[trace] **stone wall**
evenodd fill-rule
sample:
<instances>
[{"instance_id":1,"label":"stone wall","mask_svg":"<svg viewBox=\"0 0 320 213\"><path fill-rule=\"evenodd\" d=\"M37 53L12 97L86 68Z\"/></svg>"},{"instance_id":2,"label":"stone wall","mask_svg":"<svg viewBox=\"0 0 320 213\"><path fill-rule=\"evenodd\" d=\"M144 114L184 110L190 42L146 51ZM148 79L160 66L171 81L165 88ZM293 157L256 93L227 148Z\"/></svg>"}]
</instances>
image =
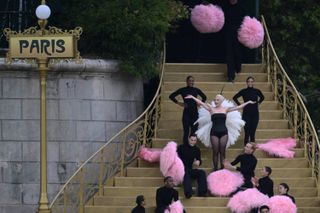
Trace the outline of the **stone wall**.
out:
<instances>
[{"instance_id":1,"label":"stone wall","mask_svg":"<svg viewBox=\"0 0 320 213\"><path fill-rule=\"evenodd\" d=\"M49 199L51 200L63 183L71 176L78 166L103 144L108 139L133 120L143 111L143 87L142 80L125 74L112 66L106 69L95 71L86 70L67 72L62 69L50 72L47 83L47 114L48 168L48 183ZM0 213L35 212L39 197L39 179L40 175L39 162L40 135L39 130L39 80L37 71L0 70L0 193Z\"/></svg>"}]
</instances>

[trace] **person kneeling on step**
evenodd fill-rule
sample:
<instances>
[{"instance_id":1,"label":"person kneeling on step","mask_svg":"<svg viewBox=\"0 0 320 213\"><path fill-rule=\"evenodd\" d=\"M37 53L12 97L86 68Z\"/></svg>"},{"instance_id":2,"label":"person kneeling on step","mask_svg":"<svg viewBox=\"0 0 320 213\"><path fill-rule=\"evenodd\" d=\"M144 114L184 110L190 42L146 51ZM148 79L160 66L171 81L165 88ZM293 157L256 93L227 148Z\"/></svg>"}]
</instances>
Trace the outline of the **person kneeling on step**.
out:
<instances>
[{"instance_id":1,"label":"person kneeling on step","mask_svg":"<svg viewBox=\"0 0 320 213\"><path fill-rule=\"evenodd\" d=\"M191 198L192 196L192 179L197 179L198 185L198 196L206 196L207 191L207 187L206 174L204 170L198 169L201 164L201 154L200 149L196 146L197 140L197 138L195 134L193 134L189 136L188 140L188 144L185 144L179 145L177 151L180 158L183 162L185 169L185 174L183 182L184 192L186 198Z\"/></svg>"},{"instance_id":2,"label":"person kneeling on step","mask_svg":"<svg viewBox=\"0 0 320 213\"><path fill-rule=\"evenodd\" d=\"M172 177L168 176L164 178L164 186L157 189L156 194L156 206L155 213L163 213L167 210L170 211L170 207L169 207L174 201L178 201L179 198L178 191L173 188L174 184Z\"/></svg>"},{"instance_id":3,"label":"person kneeling on step","mask_svg":"<svg viewBox=\"0 0 320 213\"><path fill-rule=\"evenodd\" d=\"M237 156L235 160L230 163L231 162L225 161L224 163L224 167L229 170L233 171L235 170L241 172L244 178L244 183L241 188L244 190L245 189L249 188L253 188L253 185L251 181L253 176L255 176L254 172L257 164L257 160L253 153L255 152L256 146L254 142L250 142L245 145L244 149L244 153ZM236 167L235 165L237 164L240 163L240 167Z\"/></svg>"}]
</instances>

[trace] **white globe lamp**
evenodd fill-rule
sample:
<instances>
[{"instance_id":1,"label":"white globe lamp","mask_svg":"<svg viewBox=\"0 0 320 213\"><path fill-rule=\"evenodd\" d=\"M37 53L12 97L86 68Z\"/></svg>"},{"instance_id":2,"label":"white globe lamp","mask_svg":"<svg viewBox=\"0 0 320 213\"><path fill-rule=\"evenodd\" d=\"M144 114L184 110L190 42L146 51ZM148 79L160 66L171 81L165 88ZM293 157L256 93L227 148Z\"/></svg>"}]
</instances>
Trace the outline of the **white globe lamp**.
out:
<instances>
[{"instance_id":1,"label":"white globe lamp","mask_svg":"<svg viewBox=\"0 0 320 213\"><path fill-rule=\"evenodd\" d=\"M50 8L46 5L39 5L36 9L36 15L38 19L44 20L49 18L51 14L51 12Z\"/></svg>"}]
</instances>

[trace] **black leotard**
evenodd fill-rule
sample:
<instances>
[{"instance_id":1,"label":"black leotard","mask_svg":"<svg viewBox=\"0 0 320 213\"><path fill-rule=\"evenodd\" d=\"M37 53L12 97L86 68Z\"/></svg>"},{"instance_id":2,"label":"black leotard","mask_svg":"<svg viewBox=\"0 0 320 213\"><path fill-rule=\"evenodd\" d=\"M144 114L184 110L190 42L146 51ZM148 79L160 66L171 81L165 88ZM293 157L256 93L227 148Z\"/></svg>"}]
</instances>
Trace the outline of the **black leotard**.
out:
<instances>
[{"instance_id":1,"label":"black leotard","mask_svg":"<svg viewBox=\"0 0 320 213\"><path fill-rule=\"evenodd\" d=\"M216 137L221 138L223 136L228 134L227 128L225 124L226 122L226 114L224 113L215 113L211 115L212 127L210 133L211 136L218 136Z\"/></svg>"}]
</instances>

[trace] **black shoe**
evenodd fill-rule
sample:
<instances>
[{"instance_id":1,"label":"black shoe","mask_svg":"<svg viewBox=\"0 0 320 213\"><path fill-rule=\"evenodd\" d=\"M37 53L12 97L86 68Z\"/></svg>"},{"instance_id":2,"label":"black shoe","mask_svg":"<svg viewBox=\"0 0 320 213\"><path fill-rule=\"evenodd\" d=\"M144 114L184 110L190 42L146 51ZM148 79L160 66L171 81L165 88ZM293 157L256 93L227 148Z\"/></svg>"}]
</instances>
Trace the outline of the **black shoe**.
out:
<instances>
[{"instance_id":1,"label":"black shoe","mask_svg":"<svg viewBox=\"0 0 320 213\"><path fill-rule=\"evenodd\" d=\"M229 78L228 81L228 82L233 83L234 83L234 79Z\"/></svg>"},{"instance_id":2,"label":"black shoe","mask_svg":"<svg viewBox=\"0 0 320 213\"><path fill-rule=\"evenodd\" d=\"M190 199L192 196L192 194L189 194L184 196L188 199Z\"/></svg>"},{"instance_id":3,"label":"black shoe","mask_svg":"<svg viewBox=\"0 0 320 213\"><path fill-rule=\"evenodd\" d=\"M203 193L198 193L198 196L201 197L207 197L207 193L205 192L206 193L201 192Z\"/></svg>"}]
</instances>

